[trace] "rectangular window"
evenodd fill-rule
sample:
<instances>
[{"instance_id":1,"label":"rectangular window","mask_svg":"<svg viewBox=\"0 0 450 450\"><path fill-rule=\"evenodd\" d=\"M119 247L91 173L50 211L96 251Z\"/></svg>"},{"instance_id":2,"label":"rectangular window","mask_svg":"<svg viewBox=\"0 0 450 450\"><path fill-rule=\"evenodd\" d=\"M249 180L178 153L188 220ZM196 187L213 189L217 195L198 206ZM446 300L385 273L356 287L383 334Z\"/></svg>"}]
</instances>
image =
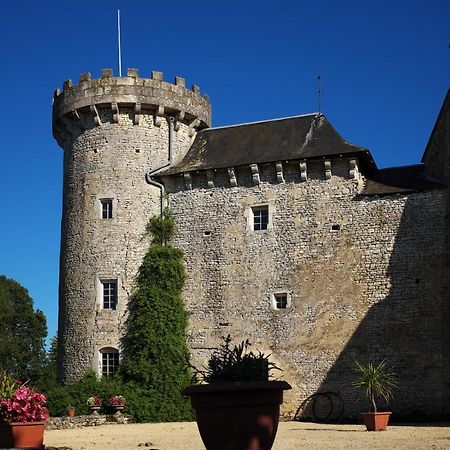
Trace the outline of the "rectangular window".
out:
<instances>
[{"instance_id":1,"label":"rectangular window","mask_svg":"<svg viewBox=\"0 0 450 450\"><path fill-rule=\"evenodd\" d=\"M107 309L116 310L117 302L117 280L109 280L107 281L102 281L102 283L103 309Z\"/></svg>"},{"instance_id":2,"label":"rectangular window","mask_svg":"<svg viewBox=\"0 0 450 450\"><path fill-rule=\"evenodd\" d=\"M276 294L274 295L275 299L275 305L277 309L286 309L287 307L287 294L283 294Z\"/></svg>"},{"instance_id":3,"label":"rectangular window","mask_svg":"<svg viewBox=\"0 0 450 450\"><path fill-rule=\"evenodd\" d=\"M265 230L268 228L269 218L269 211L268 206L262 206L260 207L256 207L252 208L253 216L253 229L256 230Z\"/></svg>"},{"instance_id":4,"label":"rectangular window","mask_svg":"<svg viewBox=\"0 0 450 450\"><path fill-rule=\"evenodd\" d=\"M112 352L102 352L102 376L107 377L109 377L113 375L117 370L119 363L119 353L116 351Z\"/></svg>"},{"instance_id":5,"label":"rectangular window","mask_svg":"<svg viewBox=\"0 0 450 450\"><path fill-rule=\"evenodd\" d=\"M113 217L113 203L112 199L103 199L101 200L100 200L102 208L102 218L105 219L112 219Z\"/></svg>"}]
</instances>

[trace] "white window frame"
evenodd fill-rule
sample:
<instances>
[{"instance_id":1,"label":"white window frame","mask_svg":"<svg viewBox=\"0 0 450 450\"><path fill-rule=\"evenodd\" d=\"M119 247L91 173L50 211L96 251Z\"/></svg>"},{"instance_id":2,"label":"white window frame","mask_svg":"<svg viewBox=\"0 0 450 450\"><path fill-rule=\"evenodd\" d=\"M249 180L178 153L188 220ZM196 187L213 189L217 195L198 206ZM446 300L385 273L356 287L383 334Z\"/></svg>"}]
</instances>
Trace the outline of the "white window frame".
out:
<instances>
[{"instance_id":1,"label":"white window frame","mask_svg":"<svg viewBox=\"0 0 450 450\"><path fill-rule=\"evenodd\" d=\"M120 298L119 294L121 287L121 281L119 277L111 276L105 275L107 276L98 276L96 284L97 284L97 290L96 288L97 293L96 300L97 310L110 311L117 311L119 306ZM113 282L116 284L116 299L115 308L104 308L104 287L105 283L110 283Z\"/></svg>"},{"instance_id":2,"label":"white window frame","mask_svg":"<svg viewBox=\"0 0 450 450\"><path fill-rule=\"evenodd\" d=\"M113 199L109 198L103 198L100 200L101 206L101 218L105 220L110 220L114 218L114 206ZM105 214L106 212L106 216L105 218ZM105 208L106 205L106 210Z\"/></svg>"},{"instance_id":3,"label":"white window frame","mask_svg":"<svg viewBox=\"0 0 450 450\"><path fill-rule=\"evenodd\" d=\"M117 217L118 209L117 200L115 195L109 192L105 192L100 194L96 195L96 204L97 216L103 221L114 221ZM111 202L112 207L111 216L113 217L107 218L103 218L103 206L106 201Z\"/></svg>"},{"instance_id":4,"label":"white window frame","mask_svg":"<svg viewBox=\"0 0 450 450\"><path fill-rule=\"evenodd\" d=\"M112 346L106 346L108 347L103 347L98 350L98 371L99 377L107 377L111 376L116 372L120 362L120 353L118 349ZM117 363L112 364L108 364L108 366L114 367L115 370L112 372L110 372L108 367L105 375L104 370L104 357L106 355L115 355L114 360L117 356ZM109 356L105 359L109 359Z\"/></svg>"},{"instance_id":5,"label":"white window frame","mask_svg":"<svg viewBox=\"0 0 450 450\"><path fill-rule=\"evenodd\" d=\"M291 308L292 297L291 293L287 290L285 290L279 289L281 290L277 290L271 294L271 299L270 297L272 309L279 311L283 311L288 309ZM286 296L286 307L284 308L278 308L277 305L277 296Z\"/></svg>"},{"instance_id":6,"label":"white window frame","mask_svg":"<svg viewBox=\"0 0 450 450\"><path fill-rule=\"evenodd\" d=\"M273 215L275 210L274 205L269 202L264 203L256 204L249 205L246 210L245 215L247 219L247 224L246 231L250 231L256 233L264 233L269 230L273 230ZM263 208L267 208L268 216L267 228L263 229L255 229L255 211L263 209Z\"/></svg>"}]
</instances>

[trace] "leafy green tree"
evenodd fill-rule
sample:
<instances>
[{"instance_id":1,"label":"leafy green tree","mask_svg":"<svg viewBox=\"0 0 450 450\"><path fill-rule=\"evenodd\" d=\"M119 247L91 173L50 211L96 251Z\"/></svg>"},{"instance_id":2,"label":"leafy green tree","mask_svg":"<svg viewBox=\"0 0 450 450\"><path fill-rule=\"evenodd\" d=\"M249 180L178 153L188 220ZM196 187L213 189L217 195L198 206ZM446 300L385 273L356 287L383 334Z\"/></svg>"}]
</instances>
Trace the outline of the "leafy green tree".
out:
<instances>
[{"instance_id":1,"label":"leafy green tree","mask_svg":"<svg viewBox=\"0 0 450 450\"><path fill-rule=\"evenodd\" d=\"M139 270L135 290L129 302L129 314L126 326L126 336L123 341L123 355L119 370L119 374L125 382L134 384L148 390L147 420L156 421L167 421L188 420L193 417L188 400L181 395L181 389L190 383L191 377L189 366L189 352L186 342L186 332L188 317L181 294L185 278L182 251L168 244L174 232L174 221L168 211L161 217L152 217L146 230L154 237Z\"/></svg>"},{"instance_id":2,"label":"leafy green tree","mask_svg":"<svg viewBox=\"0 0 450 450\"><path fill-rule=\"evenodd\" d=\"M39 375L39 378L36 382L37 386L39 390L45 393L49 391L52 388L57 385L57 338L53 337L50 344L50 348L46 355L45 361Z\"/></svg>"},{"instance_id":3,"label":"leafy green tree","mask_svg":"<svg viewBox=\"0 0 450 450\"><path fill-rule=\"evenodd\" d=\"M27 290L17 282L0 274L0 370L5 370L18 379L35 383L39 378L46 359L44 341L47 334L47 327L45 315L39 309L35 311L33 307L33 302Z\"/></svg>"}]
</instances>

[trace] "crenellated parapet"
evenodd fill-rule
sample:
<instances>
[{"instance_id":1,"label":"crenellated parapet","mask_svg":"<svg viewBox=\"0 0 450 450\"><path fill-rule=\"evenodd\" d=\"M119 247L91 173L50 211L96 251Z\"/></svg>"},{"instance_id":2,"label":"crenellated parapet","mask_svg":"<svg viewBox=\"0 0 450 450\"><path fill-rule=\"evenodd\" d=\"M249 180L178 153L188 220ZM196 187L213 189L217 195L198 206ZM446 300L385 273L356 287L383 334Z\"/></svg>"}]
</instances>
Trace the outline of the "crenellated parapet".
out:
<instances>
[{"instance_id":1,"label":"crenellated parapet","mask_svg":"<svg viewBox=\"0 0 450 450\"><path fill-rule=\"evenodd\" d=\"M64 148L64 139L70 138L86 129L110 123L118 123L121 110L126 110L131 117L133 125L142 125L141 116L150 113L153 117L153 125L159 127L164 118L173 117L175 132L179 129L181 123L187 125L191 136L199 129L211 126L211 108L208 94L201 95L199 86L193 85L191 89L186 88L185 78L175 77L174 84L164 81L162 72L153 71L150 78L139 78L138 69L128 69L126 77L114 77L112 69L102 69L101 78L93 78L89 72L81 74L76 85L70 80L64 81L63 90L57 89L54 94L53 111L53 134L59 145Z\"/></svg>"}]
</instances>

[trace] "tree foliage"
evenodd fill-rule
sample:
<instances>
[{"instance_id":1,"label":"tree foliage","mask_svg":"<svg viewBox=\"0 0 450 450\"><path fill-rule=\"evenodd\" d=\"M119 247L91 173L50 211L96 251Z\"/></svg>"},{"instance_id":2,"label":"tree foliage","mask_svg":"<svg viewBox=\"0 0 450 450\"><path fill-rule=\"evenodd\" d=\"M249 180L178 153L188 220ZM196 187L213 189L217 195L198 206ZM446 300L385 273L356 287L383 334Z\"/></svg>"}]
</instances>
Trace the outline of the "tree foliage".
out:
<instances>
[{"instance_id":1,"label":"tree foliage","mask_svg":"<svg viewBox=\"0 0 450 450\"><path fill-rule=\"evenodd\" d=\"M187 420L193 417L188 401L181 394L181 390L190 382L191 376L189 368L189 351L185 339L188 317L181 294L185 278L185 272L182 257L182 251L168 244L169 238L173 235L174 223L169 213L165 212L163 217L152 218L146 230L152 233L153 240L139 270L135 289L128 306L129 314L126 325L126 333L122 343L123 347L122 359L119 369L119 374L125 382L134 383L148 390L150 394L149 399L147 420L156 421L166 421Z\"/></svg>"},{"instance_id":2,"label":"tree foliage","mask_svg":"<svg viewBox=\"0 0 450 450\"><path fill-rule=\"evenodd\" d=\"M46 316L39 309L35 311L33 307L33 302L27 290L17 282L0 274L0 370L8 371L15 378L33 383L38 381L46 361L44 342L47 332Z\"/></svg>"}]
</instances>

